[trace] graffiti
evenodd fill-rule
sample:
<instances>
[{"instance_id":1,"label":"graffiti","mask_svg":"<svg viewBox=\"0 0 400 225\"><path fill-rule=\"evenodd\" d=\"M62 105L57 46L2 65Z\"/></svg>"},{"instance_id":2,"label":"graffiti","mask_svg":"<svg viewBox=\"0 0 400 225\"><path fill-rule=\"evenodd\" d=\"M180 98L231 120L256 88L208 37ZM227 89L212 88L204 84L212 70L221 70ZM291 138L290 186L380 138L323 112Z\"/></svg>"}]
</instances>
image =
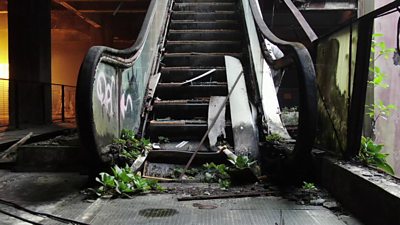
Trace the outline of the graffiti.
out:
<instances>
[{"instance_id":1,"label":"graffiti","mask_svg":"<svg viewBox=\"0 0 400 225\"><path fill-rule=\"evenodd\" d=\"M130 94L127 95L125 99L125 92L124 92L121 97L120 102L120 110L122 118L123 119L125 119L125 114L128 110L128 106L132 112L133 108L133 104L132 99Z\"/></svg>"},{"instance_id":2,"label":"graffiti","mask_svg":"<svg viewBox=\"0 0 400 225\"><path fill-rule=\"evenodd\" d=\"M114 116L114 112L112 102L113 95L113 91L115 84L115 78L111 76L111 82L107 82L107 80L105 76L105 73L101 72L100 73L97 80L96 81L96 85L97 97L102 107L107 114L107 115L111 117Z\"/></svg>"}]
</instances>

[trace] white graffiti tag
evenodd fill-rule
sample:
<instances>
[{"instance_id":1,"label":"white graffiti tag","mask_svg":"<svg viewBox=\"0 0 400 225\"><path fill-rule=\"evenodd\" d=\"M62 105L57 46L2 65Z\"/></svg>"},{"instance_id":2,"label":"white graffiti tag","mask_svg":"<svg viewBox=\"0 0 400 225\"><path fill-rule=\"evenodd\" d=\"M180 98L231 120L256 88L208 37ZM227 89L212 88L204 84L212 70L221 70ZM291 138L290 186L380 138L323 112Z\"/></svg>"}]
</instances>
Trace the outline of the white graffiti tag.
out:
<instances>
[{"instance_id":1,"label":"white graffiti tag","mask_svg":"<svg viewBox=\"0 0 400 225\"><path fill-rule=\"evenodd\" d=\"M121 115L123 119L125 118L125 114L128 110L128 106L132 112L133 108L133 104L132 99L130 94L127 95L125 99L125 92L124 92L121 97L120 102L120 109Z\"/></svg>"},{"instance_id":2,"label":"white graffiti tag","mask_svg":"<svg viewBox=\"0 0 400 225\"><path fill-rule=\"evenodd\" d=\"M115 78L111 76L111 82L107 82L104 72L100 72L97 80L96 81L96 85L97 97L102 107L105 111L110 117L114 116L114 114L112 102L113 94L113 90L115 86Z\"/></svg>"}]
</instances>

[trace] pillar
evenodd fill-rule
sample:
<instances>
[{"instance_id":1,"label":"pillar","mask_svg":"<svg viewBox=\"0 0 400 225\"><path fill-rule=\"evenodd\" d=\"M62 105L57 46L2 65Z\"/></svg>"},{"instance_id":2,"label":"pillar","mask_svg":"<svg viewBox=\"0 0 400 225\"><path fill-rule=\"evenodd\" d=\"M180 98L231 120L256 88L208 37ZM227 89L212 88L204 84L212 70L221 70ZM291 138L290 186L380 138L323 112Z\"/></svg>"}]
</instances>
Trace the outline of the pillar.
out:
<instances>
[{"instance_id":1,"label":"pillar","mask_svg":"<svg viewBox=\"0 0 400 225\"><path fill-rule=\"evenodd\" d=\"M9 63L10 79L9 100L10 122L10 127L27 127L31 125L38 125L51 123L51 22L51 0L8 0L8 7L9 51Z\"/></svg>"}]
</instances>

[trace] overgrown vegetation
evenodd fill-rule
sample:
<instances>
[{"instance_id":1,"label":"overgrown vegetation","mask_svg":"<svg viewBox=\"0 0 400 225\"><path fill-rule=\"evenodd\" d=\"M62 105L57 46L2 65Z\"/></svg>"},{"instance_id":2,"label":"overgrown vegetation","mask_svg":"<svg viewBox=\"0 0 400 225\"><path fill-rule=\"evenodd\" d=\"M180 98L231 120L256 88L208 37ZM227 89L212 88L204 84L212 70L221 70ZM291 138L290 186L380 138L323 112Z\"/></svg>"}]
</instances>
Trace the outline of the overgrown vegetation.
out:
<instances>
[{"instance_id":1,"label":"overgrown vegetation","mask_svg":"<svg viewBox=\"0 0 400 225\"><path fill-rule=\"evenodd\" d=\"M303 181L303 184L302 189L309 191L313 191L317 190L317 189L314 183L308 182Z\"/></svg>"},{"instance_id":2,"label":"overgrown vegetation","mask_svg":"<svg viewBox=\"0 0 400 225\"><path fill-rule=\"evenodd\" d=\"M158 184L156 180L153 180L142 178L140 173L134 173L128 165L122 168L116 165L112 168L112 175L104 172L100 173L98 178L96 176L96 181L102 185L95 191L98 196L114 196L112 197L122 196L129 197L135 194L143 192L147 192L151 190L163 191L163 188Z\"/></svg>"},{"instance_id":3,"label":"overgrown vegetation","mask_svg":"<svg viewBox=\"0 0 400 225\"><path fill-rule=\"evenodd\" d=\"M168 137L160 136L158 136L158 142L161 143L169 143L170 141Z\"/></svg>"},{"instance_id":4,"label":"overgrown vegetation","mask_svg":"<svg viewBox=\"0 0 400 225\"><path fill-rule=\"evenodd\" d=\"M371 138L365 137L363 136L361 140L361 147L359 155L359 159L363 162L369 165L371 165L381 169L386 172L390 174L394 175L394 171L392 167L387 163L386 158L390 155L386 153L382 153L382 148L383 150L384 145L375 143Z\"/></svg>"},{"instance_id":5,"label":"overgrown vegetation","mask_svg":"<svg viewBox=\"0 0 400 225\"><path fill-rule=\"evenodd\" d=\"M96 176L96 181L102 185L93 191L99 196L129 197L135 194L152 191L151 190L161 191L164 189L154 180L146 179L141 176L140 172L137 173L131 169L130 165L142 154L151 149L151 144L149 140L144 138L140 138L135 135L134 131L125 129L122 129L120 138L114 139L111 147L113 154L113 165L111 169L112 173L101 172L97 178Z\"/></svg>"},{"instance_id":6,"label":"overgrown vegetation","mask_svg":"<svg viewBox=\"0 0 400 225\"><path fill-rule=\"evenodd\" d=\"M146 151L151 150L151 145L150 140L143 138L139 138L135 135L134 131L123 129L121 132L121 137L114 140L111 146L118 155L114 160L116 164L122 165L127 164L131 164L142 154Z\"/></svg>"},{"instance_id":7,"label":"overgrown vegetation","mask_svg":"<svg viewBox=\"0 0 400 225\"><path fill-rule=\"evenodd\" d=\"M188 179L192 179L201 172L199 169L195 168L190 168L185 171L185 175L186 175L190 178ZM175 168L173 172L172 178L175 178L176 179L180 177L180 176L183 172L184 168Z\"/></svg>"},{"instance_id":8,"label":"overgrown vegetation","mask_svg":"<svg viewBox=\"0 0 400 225\"><path fill-rule=\"evenodd\" d=\"M230 176L228 173L229 168L225 164L221 164L217 165L212 162L213 163L209 163L203 164L204 172L204 180L207 182L218 182L221 188L226 189L230 187L231 185Z\"/></svg>"},{"instance_id":9,"label":"overgrown vegetation","mask_svg":"<svg viewBox=\"0 0 400 225\"><path fill-rule=\"evenodd\" d=\"M250 166L251 166L255 163L257 162L255 161L250 161L250 159L246 156L239 156L235 159L237 160L230 159L228 160L234 164L237 169L241 169L250 168Z\"/></svg>"},{"instance_id":10,"label":"overgrown vegetation","mask_svg":"<svg viewBox=\"0 0 400 225\"><path fill-rule=\"evenodd\" d=\"M271 143L282 142L283 140L283 139L279 134L274 133L267 135L265 138L266 141Z\"/></svg>"},{"instance_id":11,"label":"overgrown vegetation","mask_svg":"<svg viewBox=\"0 0 400 225\"><path fill-rule=\"evenodd\" d=\"M392 167L388 164L386 158L390 155L386 153L382 153L384 146L383 144L378 144L370 137L362 136L361 141L361 145L358 157L360 161L366 164L374 166L381 169L386 172L393 175L394 171ZM381 34L375 33L372 37L371 51L373 54L370 59L370 66L369 70L373 75L373 79L369 81L369 84L374 86L373 87L387 88L390 86L385 81L386 75L379 66L375 63L377 59L383 56L385 59L389 59L390 54L396 51L394 48L388 48L385 42L377 42L375 38L384 36ZM382 100L378 100L378 102L366 106L366 113L371 119L371 123L373 134L376 129L377 120L382 119L387 120L390 115L391 115L392 111L398 108L393 104L385 104Z\"/></svg>"}]
</instances>

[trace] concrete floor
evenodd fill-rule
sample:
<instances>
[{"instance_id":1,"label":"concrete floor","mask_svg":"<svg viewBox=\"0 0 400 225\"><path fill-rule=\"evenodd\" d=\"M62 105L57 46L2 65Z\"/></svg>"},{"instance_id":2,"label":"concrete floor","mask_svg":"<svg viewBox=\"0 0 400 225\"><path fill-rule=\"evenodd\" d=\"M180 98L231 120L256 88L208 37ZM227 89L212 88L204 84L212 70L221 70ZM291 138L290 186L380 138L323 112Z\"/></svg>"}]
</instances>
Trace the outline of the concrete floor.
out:
<instances>
[{"instance_id":1,"label":"concrete floor","mask_svg":"<svg viewBox=\"0 0 400 225\"><path fill-rule=\"evenodd\" d=\"M177 201L177 194L150 194L138 196L131 199L116 199L112 200L100 199L88 201L80 191L84 189L86 182L86 177L78 174L66 173L15 173L0 169L0 199L11 201L35 211L43 212L91 224L186 224L225 224L234 225L263 224L280 225L281 213L286 225L362 225L350 217L336 214L321 206L314 206L300 205L278 196L253 197L230 199L192 201ZM17 215L40 224L65 224L46 218L35 216L0 203L0 210ZM17 225L30 224L0 213L0 225Z\"/></svg>"}]
</instances>

